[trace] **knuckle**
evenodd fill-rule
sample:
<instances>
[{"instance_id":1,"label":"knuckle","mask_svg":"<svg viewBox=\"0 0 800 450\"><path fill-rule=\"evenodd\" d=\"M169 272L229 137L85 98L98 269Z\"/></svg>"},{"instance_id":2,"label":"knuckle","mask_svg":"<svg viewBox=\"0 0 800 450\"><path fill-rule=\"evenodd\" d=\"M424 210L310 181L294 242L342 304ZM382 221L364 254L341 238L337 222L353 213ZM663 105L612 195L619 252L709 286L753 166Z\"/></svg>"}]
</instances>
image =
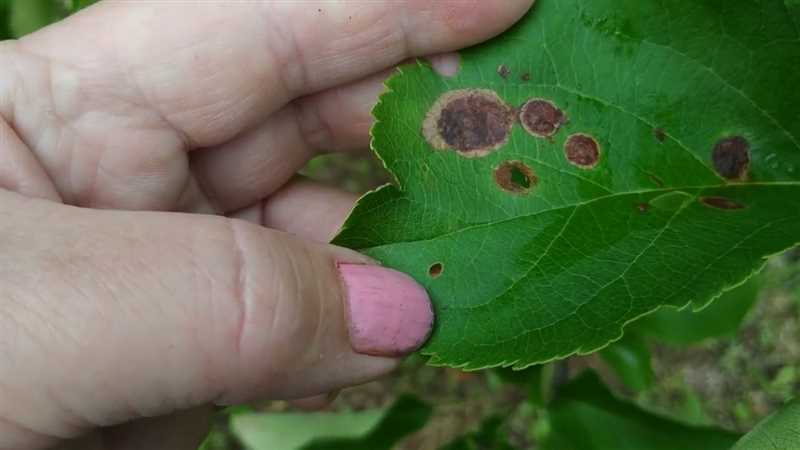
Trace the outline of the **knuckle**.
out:
<instances>
[{"instance_id":1,"label":"knuckle","mask_svg":"<svg viewBox=\"0 0 800 450\"><path fill-rule=\"evenodd\" d=\"M228 225L234 251L230 298L237 311L235 338L235 351L242 365L262 364L256 372L290 371L294 367L306 365L310 359L319 358L319 341L324 338L324 316L325 310L323 290L313 275L316 258L312 249L303 243L288 236L272 232L238 220L229 220Z\"/></svg>"}]
</instances>

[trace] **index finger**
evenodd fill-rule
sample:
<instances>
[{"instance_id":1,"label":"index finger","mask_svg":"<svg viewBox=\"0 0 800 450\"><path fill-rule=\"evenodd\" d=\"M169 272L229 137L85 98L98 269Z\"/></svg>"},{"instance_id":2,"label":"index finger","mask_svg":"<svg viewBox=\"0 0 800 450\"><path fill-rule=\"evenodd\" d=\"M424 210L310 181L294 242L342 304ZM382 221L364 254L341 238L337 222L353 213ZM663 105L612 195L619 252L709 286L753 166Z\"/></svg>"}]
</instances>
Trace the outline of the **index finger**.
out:
<instances>
[{"instance_id":1,"label":"index finger","mask_svg":"<svg viewBox=\"0 0 800 450\"><path fill-rule=\"evenodd\" d=\"M218 145L259 122L292 99L361 78L394 65L407 58L455 50L488 39L511 25L530 7L534 0L410 0L292 1L275 0L222 2L106 1L56 25L23 39L23 47L53 60L67 62L103 90L132 104L151 108L196 146Z\"/></svg>"}]
</instances>

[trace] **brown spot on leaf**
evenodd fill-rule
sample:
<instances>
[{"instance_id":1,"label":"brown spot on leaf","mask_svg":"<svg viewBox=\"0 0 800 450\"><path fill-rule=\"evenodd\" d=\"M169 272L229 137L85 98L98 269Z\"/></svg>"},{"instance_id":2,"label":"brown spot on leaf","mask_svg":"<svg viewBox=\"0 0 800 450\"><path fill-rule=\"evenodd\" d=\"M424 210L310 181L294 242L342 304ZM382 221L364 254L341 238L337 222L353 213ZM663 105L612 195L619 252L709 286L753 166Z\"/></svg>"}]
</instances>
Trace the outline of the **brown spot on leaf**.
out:
<instances>
[{"instance_id":1,"label":"brown spot on leaf","mask_svg":"<svg viewBox=\"0 0 800 450\"><path fill-rule=\"evenodd\" d=\"M555 105L551 102L543 99L533 99L524 104L520 111L520 120L526 131L535 136L546 138L554 136L558 131L568 120L566 115Z\"/></svg>"},{"instance_id":2,"label":"brown spot on leaf","mask_svg":"<svg viewBox=\"0 0 800 450\"><path fill-rule=\"evenodd\" d=\"M565 153L567 158L572 164L584 169L593 169L599 163L600 157L600 147L596 140L591 136L584 134L576 134L569 137L565 145Z\"/></svg>"},{"instance_id":3,"label":"brown spot on leaf","mask_svg":"<svg viewBox=\"0 0 800 450\"><path fill-rule=\"evenodd\" d=\"M656 128L652 131L654 136L658 142L662 143L666 141L667 135L664 129L660 128Z\"/></svg>"},{"instance_id":4,"label":"brown spot on leaf","mask_svg":"<svg viewBox=\"0 0 800 450\"><path fill-rule=\"evenodd\" d=\"M515 194L528 194L538 183L538 178L528 166L520 161L508 161L503 163L495 169L494 178L497 185L507 192Z\"/></svg>"},{"instance_id":5,"label":"brown spot on leaf","mask_svg":"<svg viewBox=\"0 0 800 450\"><path fill-rule=\"evenodd\" d=\"M719 174L726 179L731 180L747 180L751 160L750 155L750 144L746 139L740 136L735 136L722 139L718 141L714 149L712 157L714 167Z\"/></svg>"},{"instance_id":6,"label":"brown spot on leaf","mask_svg":"<svg viewBox=\"0 0 800 450\"><path fill-rule=\"evenodd\" d=\"M508 79L511 74L511 69L510 71L509 67L504 64L503 64L498 67L497 72L503 79Z\"/></svg>"},{"instance_id":7,"label":"brown spot on leaf","mask_svg":"<svg viewBox=\"0 0 800 450\"><path fill-rule=\"evenodd\" d=\"M438 262L431 265L428 271L431 278L438 278L443 273L444 267L442 263Z\"/></svg>"},{"instance_id":8,"label":"brown spot on leaf","mask_svg":"<svg viewBox=\"0 0 800 450\"><path fill-rule=\"evenodd\" d=\"M729 210L739 210L747 208L744 205L737 202L723 197L713 196L711 197L701 197L700 202L709 207L718 209Z\"/></svg>"},{"instance_id":9,"label":"brown spot on leaf","mask_svg":"<svg viewBox=\"0 0 800 450\"><path fill-rule=\"evenodd\" d=\"M436 102L429 112L423 124L423 133L430 145L439 150L453 149L463 156L471 158L485 156L504 145L507 141L515 120L514 109L509 107L494 91L472 89L452 91L445 94Z\"/></svg>"},{"instance_id":10,"label":"brown spot on leaf","mask_svg":"<svg viewBox=\"0 0 800 450\"><path fill-rule=\"evenodd\" d=\"M528 82L532 80L532 78L531 74L526 72L521 75L521 77L520 77L523 82Z\"/></svg>"},{"instance_id":11,"label":"brown spot on leaf","mask_svg":"<svg viewBox=\"0 0 800 450\"><path fill-rule=\"evenodd\" d=\"M651 206L649 203L639 203L637 206L638 211L643 214L648 212L650 210Z\"/></svg>"}]
</instances>

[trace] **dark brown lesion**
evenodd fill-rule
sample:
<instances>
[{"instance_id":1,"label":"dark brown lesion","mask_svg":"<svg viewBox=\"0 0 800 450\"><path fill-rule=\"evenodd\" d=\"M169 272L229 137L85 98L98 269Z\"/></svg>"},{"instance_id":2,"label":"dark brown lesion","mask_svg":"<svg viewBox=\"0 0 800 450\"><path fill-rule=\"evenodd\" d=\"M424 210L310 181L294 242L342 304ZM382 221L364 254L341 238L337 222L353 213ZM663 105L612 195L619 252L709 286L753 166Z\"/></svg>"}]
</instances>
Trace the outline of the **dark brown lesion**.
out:
<instances>
[{"instance_id":1,"label":"dark brown lesion","mask_svg":"<svg viewBox=\"0 0 800 450\"><path fill-rule=\"evenodd\" d=\"M431 278L437 278L441 276L444 270L444 265L440 262L436 262L430 266L428 271Z\"/></svg>"},{"instance_id":2,"label":"dark brown lesion","mask_svg":"<svg viewBox=\"0 0 800 450\"><path fill-rule=\"evenodd\" d=\"M722 139L716 143L712 156L713 166L719 175L728 180L735 180L744 181L748 179L751 161L750 148L749 142L743 136L735 136Z\"/></svg>"},{"instance_id":3,"label":"dark brown lesion","mask_svg":"<svg viewBox=\"0 0 800 450\"><path fill-rule=\"evenodd\" d=\"M514 123L514 110L510 107L493 91L475 89L454 91L444 94L433 106L423 124L423 134L430 145L437 149L453 149L463 156L468 157L484 156L501 147L507 142Z\"/></svg>"},{"instance_id":4,"label":"dark brown lesion","mask_svg":"<svg viewBox=\"0 0 800 450\"><path fill-rule=\"evenodd\" d=\"M665 130L661 128L655 128L653 131L653 135L658 142L661 143L665 142L667 138L667 135Z\"/></svg>"},{"instance_id":5,"label":"dark brown lesion","mask_svg":"<svg viewBox=\"0 0 800 450\"><path fill-rule=\"evenodd\" d=\"M570 163L583 169L593 169L599 164L601 152L599 144L593 137L586 134L576 134L569 137L565 145L565 154Z\"/></svg>"},{"instance_id":6,"label":"dark brown lesion","mask_svg":"<svg viewBox=\"0 0 800 450\"><path fill-rule=\"evenodd\" d=\"M520 111L520 121L525 129L531 134L538 137L547 138L554 136L563 125L567 123L568 119L565 113L550 101L542 99L533 99L524 104Z\"/></svg>"},{"instance_id":7,"label":"dark brown lesion","mask_svg":"<svg viewBox=\"0 0 800 450\"><path fill-rule=\"evenodd\" d=\"M502 189L507 192L520 195L529 193L538 185L539 180L530 167L520 161L508 161L503 163L495 169L494 175L495 183Z\"/></svg>"},{"instance_id":8,"label":"dark brown lesion","mask_svg":"<svg viewBox=\"0 0 800 450\"><path fill-rule=\"evenodd\" d=\"M715 196L708 197L701 197L700 202L705 205L712 208L726 210L739 210L747 208L742 204L727 198Z\"/></svg>"}]
</instances>

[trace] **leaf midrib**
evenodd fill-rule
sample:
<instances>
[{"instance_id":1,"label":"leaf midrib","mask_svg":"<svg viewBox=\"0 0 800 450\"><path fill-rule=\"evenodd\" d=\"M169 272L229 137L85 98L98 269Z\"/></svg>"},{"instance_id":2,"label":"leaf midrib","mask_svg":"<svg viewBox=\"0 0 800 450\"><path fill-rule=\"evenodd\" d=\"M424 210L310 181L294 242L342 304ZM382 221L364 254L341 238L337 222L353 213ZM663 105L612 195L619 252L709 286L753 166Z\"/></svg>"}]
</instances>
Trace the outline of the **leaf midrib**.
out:
<instances>
[{"instance_id":1,"label":"leaf midrib","mask_svg":"<svg viewBox=\"0 0 800 450\"><path fill-rule=\"evenodd\" d=\"M582 202L541 210L531 213L505 218L501 220L471 224L463 228L453 230L427 238L393 242L382 245L361 248L360 250L373 250L406 244L430 242L468 231L500 225L513 221L526 219L549 213L587 206L593 203L617 197L675 192L688 191L699 191L699 195L705 190L750 187L777 187L784 186L800 188L800 181L779 181L775 182L756 182L741 184L701 185L620 192L601 196ZM429 208L429 205L421 204L408 197L403 197L408 201L416 204L422 208Z\"/></svg>"}]
</instances>

